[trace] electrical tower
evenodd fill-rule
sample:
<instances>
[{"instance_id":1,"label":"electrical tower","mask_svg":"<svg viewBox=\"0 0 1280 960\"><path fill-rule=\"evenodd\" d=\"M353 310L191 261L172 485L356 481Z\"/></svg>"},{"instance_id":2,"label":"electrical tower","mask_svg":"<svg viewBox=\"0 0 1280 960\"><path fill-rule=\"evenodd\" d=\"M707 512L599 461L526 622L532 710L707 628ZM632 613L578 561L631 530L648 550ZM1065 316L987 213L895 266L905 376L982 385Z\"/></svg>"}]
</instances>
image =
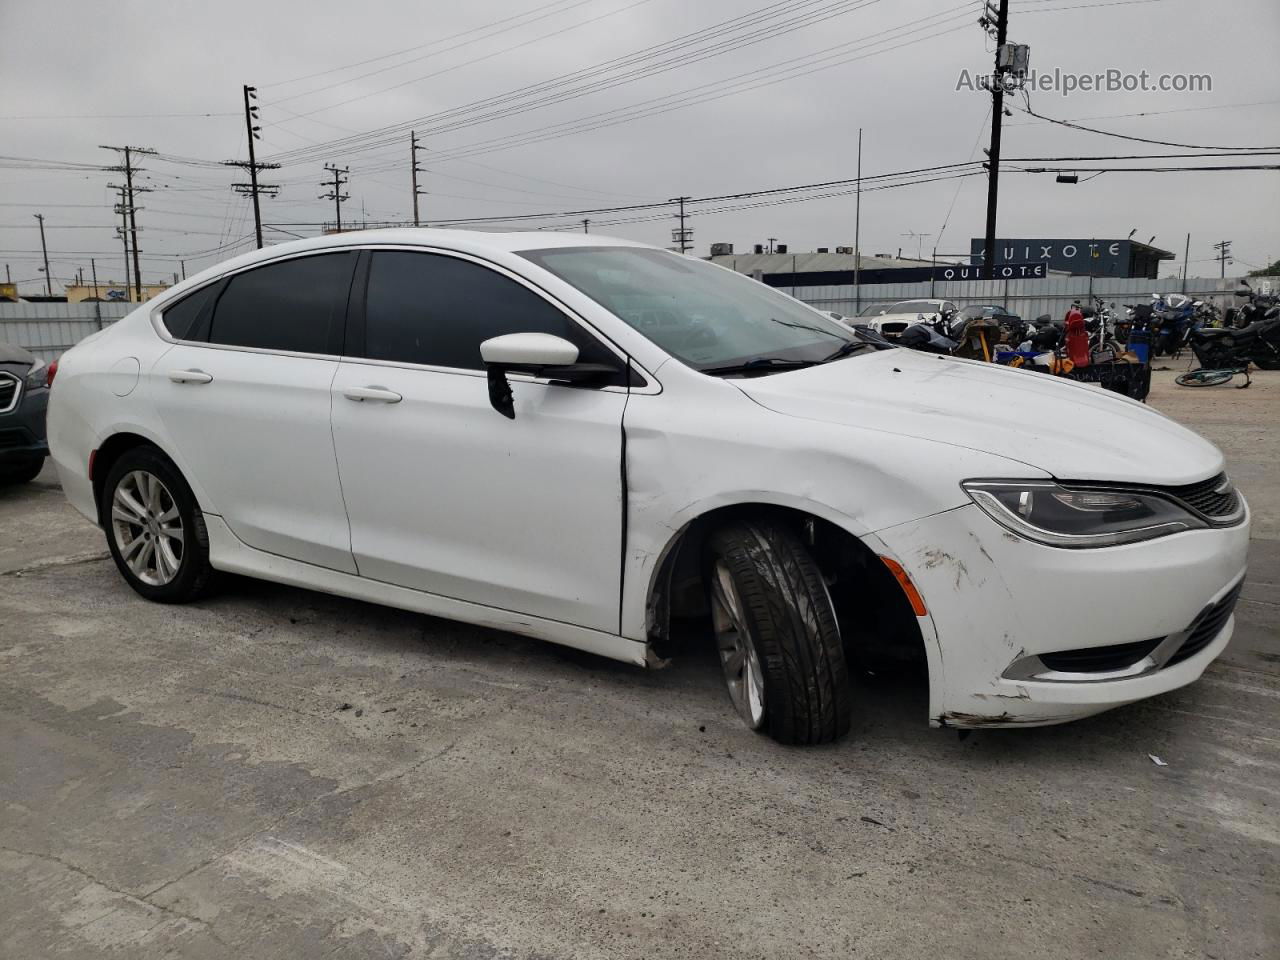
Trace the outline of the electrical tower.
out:
<instances>
[{"instance_id":1,"label":"electrical tower","mask_svg":"<svg viewBox=\"0 0 1280 960\"><path fill-rule=\"evenodd\" d=\"M992 96L992 121L990 145L987 151L989 161L983 165L989 170L988 193L982 273L982 279L992 279L995 262L996 225L1002 122L1005 114L1004 95L1022 88L1029 65L1029 46L1007 43L1008 13L1008 0L998 0L998 9L993 6L993 0L984 0L983 13L978 22L983 29L996 43L995 72L986 81Z\"/></svg>"},{"instance_id":2,"label":"electrical tower","mask_svg":"<svg viewBox=\"0 0 1280 960\"><path fill-rule=\"evenodd\" d=\"M126 146L101 145L101 149L109 149L122 154L124 161L122 165L106 167L106 170L123 173L125 177L125 185L107 184L111 188L121 192L123 210L118 211L127 222L127 228L132 255L134 287L136 302L141 303L143 299L139 257L140 251L137 237L138 229L136 219L138 208L135 201L135 194L140 193L151 192L151 188L134 186L134 174L141 172L145 169L134 165L133 158L135 154L150 155L157 153L154 149ZM128 284L128 263L126 257L126 287Z\"/></svg>"},{"instance_id":3,"label":"electrical tower","mask_svg":"<svg viewBox=\"0 0 1280 960\"><path fill-rule=\"evenodd\" d=\"M1218 252L1217 258L1220 262L1220 277L1225 279L1225 267L1228 262L1231 262L1231 240L1225 240L1212 245Z\"/></svg>"},{"instance_id":4,"label":"electrical tower","mask_svg":"<svg viewBox=\"0 0 1280 960\"><path fill-rule=\"evenodd\" d=\"M349 168L339 168L335 165L326 164L324 169L332 175L332 181L326 180L321 182L321 186L329 186L331 191L318 197L322 199L333 200L335 204L336 220L335 232L341 232L342 228L341 215L341 204L349 199L349 194L342 193L342 188L349 180Z\"/></svg>"},{"instance_id":5,"label":"electrical tower","mask_svg":"<svg viewBox=\"0 0 1280 960\"><path fill-rule=\"evenodd\" d=\"M672 230L672 239L673 243L680 253L687 253L692 245L693 230L686 227L686 220L685 203L692 198L687 196L673 197L668 202L678 204L678 212L675 216L679 223L679 227Z\"/></svg>"},{"instance_id":6,"label":"electrical tower","mask_svg":"<svg viewBox=\"0 0 1280 960\"><path fill-rule=\"evenodd\" d=\"M261 139L261 126L255 123L259 118L259 108L250 102L257 99L256 87L243 85L243 99L249 157L248 161L225 161L224 165L248 170L249 183L232 183L232 189L242 196L251 196L255 222L256 247L260 249L264 246L259 199L260 195L277 196L280 186L272 184L259 184L258 179L258 170L279 169L281 165L277 163L260 163L256 161L255 142Z\"/></svg>"},{"instance_id":7,"label":"electrical tower","mask_svg":"<svg viewBox=\"0 0 1280 960\"><path fill-rule=\"evenodd\" d=\"M418 174L423 172L418 163L417 156L419 150L425 149L417 140L415 131L411 131L411 175L413 207L413 221L415 227L421 226L419 210L419 197L427 192L419 189Z\"/></svg>"}]
</instances>

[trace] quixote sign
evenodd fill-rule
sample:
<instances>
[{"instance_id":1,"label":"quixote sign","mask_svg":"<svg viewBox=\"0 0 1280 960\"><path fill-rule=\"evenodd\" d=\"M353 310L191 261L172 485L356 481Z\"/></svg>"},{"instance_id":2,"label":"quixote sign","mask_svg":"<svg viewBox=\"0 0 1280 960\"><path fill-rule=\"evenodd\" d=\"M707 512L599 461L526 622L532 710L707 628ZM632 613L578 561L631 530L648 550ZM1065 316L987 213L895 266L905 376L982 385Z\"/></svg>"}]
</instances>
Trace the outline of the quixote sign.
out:
<instances>
[{"instance_id":1,"label":"quixote sign","mask_svg":"<svg viewBox=\"0 0 1280 960\"><path fill-rule=\"evenodd\" d=\"M1096 239L999 239L995 241L992 261L998 268L1006 264L1044 263L1049 270L1099 277L1157 276L1157 261L1172 258L1174 254L1130 240ZM975 237L971 242L971 265L984 263L985 241Z\"/></svg>"},{"instance_id":2,"label":"quixote sign","mask_svg":"<svg viewBox=\"0 0 1280 960\"><path fill-rule=\"evenodd\" d=\"M1047 276L1048 268L1046 262L1038 263L1007 263L997 264L993 271L993 279L1018 279L1043 278ZM933 268L933 279L955 281L983 279L981 266L967 265L949 265Z\"/></svg>"}]
</instances>

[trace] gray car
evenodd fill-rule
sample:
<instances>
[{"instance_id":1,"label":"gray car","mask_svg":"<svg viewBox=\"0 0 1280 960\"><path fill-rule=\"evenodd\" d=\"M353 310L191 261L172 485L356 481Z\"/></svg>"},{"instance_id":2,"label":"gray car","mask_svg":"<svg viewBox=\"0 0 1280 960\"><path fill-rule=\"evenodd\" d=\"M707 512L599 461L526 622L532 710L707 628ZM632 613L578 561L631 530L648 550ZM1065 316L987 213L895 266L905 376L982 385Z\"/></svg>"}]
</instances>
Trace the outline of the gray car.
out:
<instances>
[{"instance_id":1,"label":"gray car","mask_svg":"<svg viewBox=\"0 0 1280 960\"><path fill-rule=\"evenodd\" d=\"M41 470L48 452L45 422L49 388L57 364L49 366L21 347L0 342L0 483L25 483L35 478Z\"/></svg>"}]
</instances>

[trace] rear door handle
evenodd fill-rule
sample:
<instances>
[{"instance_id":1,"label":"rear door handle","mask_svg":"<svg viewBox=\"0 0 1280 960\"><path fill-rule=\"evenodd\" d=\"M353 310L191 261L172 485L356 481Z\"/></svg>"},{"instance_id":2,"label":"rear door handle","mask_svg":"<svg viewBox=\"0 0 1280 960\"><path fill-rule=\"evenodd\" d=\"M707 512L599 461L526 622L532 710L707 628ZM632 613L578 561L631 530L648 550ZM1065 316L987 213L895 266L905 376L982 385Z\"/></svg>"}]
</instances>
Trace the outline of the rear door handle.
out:
<instances>
[{"instance_id":1,"label":"rear door handle","mask_svg":"<svg viewBox=\"0 0 1280 960\"><path fill-rule=\"evenodd\" d=\"M374 386L344 388L343 394L346 398L355 401L371 401L387 403L399 403L403 398L401 394L388 389Z\"/></svg>"},{"instance_id":2,"label":"rear door handle","mask_svg":"<svg viewBox=\"0 0 1280 960\"><path fill-rule=\"evenodd\" d=\"M177 383L206 384L212 382L213 378L209 373L194 369L188 369L186 370L173 370L168 373L168 377L172 382Z\"/></svg>"}]
</instances>

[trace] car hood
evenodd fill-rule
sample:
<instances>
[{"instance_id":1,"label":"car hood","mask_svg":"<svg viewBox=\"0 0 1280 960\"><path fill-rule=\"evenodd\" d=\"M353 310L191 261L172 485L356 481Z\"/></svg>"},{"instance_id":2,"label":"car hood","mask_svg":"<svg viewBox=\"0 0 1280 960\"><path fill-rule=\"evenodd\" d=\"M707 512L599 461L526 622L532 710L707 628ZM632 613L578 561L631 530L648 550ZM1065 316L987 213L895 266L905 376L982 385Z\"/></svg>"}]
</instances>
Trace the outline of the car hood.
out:
<instances>
[{"instance_id":1,"label":"car hood","mask_svg":"<svg viewBox=\"0 0 1280 960\"><path fill-rule=\"evenodd\" d=\"M25 364L29 367L36 362L34 355L17 345L0 342L0 363L9 364Z\"/></svg>"},{"instance_id":2,"label":"car hood","mask_svg":"<svg viewBox=\"0 0 1280 960\"><path fill-rule=\"evenodd\" d=\"M1179 485L1203 480L1223 470L1223 455L1211 443L1144 404L1102 389L1045 374L896 348L860 355L815 367L731 381L749 397L766 408L785 415L920 438L989 453L1032 466L1061 479Z\"/></svg>"}]
</instances>

